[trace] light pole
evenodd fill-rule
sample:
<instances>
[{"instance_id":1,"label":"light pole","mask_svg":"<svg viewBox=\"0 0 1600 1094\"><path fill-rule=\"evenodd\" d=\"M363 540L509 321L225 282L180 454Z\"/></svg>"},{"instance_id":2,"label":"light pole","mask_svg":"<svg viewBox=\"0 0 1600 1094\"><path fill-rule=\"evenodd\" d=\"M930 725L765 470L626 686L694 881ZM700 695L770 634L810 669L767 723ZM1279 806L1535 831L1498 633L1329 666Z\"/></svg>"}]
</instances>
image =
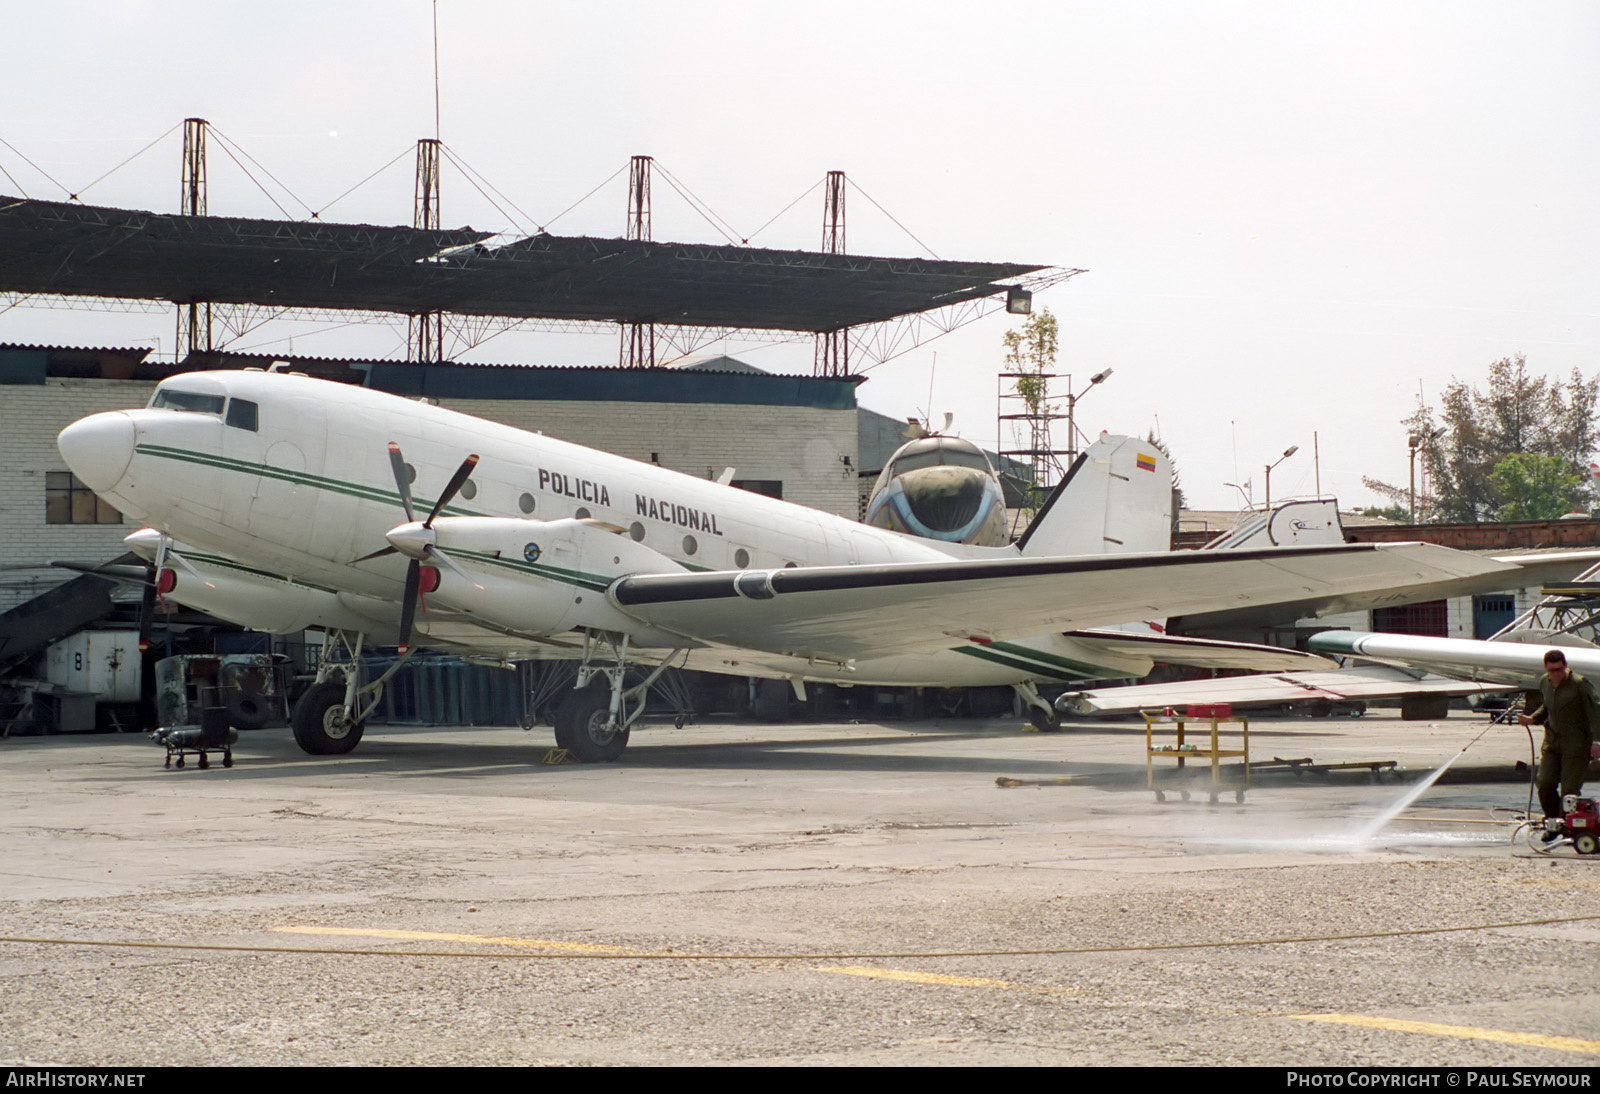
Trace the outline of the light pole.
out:
<instances>
[{"instance_id":1,"label":"light pole","mask_svg":"<svg viewBox=\"0 0 1600 1094\"><path fill-rule=\"evenodd\" d=\"M1072 392L1070 388L1067 395L1068 409L1067 417L1069 430L1068 453L1069 466L1077 454L1077 436L1075 424L1075 405L1077 400L1111 376L1114 370L1107 368L1091 377L1088 385L1081 394Z\"/></svg>"},{"instance_id":2,"label":"light pole","mask_svg":"<svg viewBox=\"0 0 1600 1094\"><path fill-rule=\"evenodd\" d=\"M1424 444L1430 444L1438 439L1447 431L1447 427L1441 427L1424 435L1413 433L1408 436L1409 460L1409 522L1416 524L1416 463L1419 450Z\"/></svg>"},{"instance_id":3,"label":"light pole","mask_svg":"<svg viewBox=\"0 0 1600 1094\"><path fill-rule=\"evenodd\" d=\"M1290 445L1275 462L1265 465L1265 509L1270 511L1270 476L1272 469L1298 451L1298 445Z\"/></svg>"}]
</instances>

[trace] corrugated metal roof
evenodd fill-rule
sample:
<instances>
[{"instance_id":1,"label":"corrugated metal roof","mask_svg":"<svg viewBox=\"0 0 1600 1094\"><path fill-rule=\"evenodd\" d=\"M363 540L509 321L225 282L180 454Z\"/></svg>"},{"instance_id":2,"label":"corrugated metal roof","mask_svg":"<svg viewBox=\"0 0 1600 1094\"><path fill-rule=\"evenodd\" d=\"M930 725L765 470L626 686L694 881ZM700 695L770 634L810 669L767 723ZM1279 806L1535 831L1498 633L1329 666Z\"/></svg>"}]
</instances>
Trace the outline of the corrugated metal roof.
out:
<instances>
[{"instance_id":1,"label":"corrugated metal roof","mask_svg":"<svg viewBox=\"0 0 1600 1094\"><path fill-rule=\"evenodd\" d=\"M1001 281L1046 269L1041 265L906 259L540 234L491 249L487 232L172 215L0 196L0 291L380 311L408 314L436 311L501 317L660 323L706 327L826 331L895 318L1002 292Z\"/></svg>"}]
</instances>

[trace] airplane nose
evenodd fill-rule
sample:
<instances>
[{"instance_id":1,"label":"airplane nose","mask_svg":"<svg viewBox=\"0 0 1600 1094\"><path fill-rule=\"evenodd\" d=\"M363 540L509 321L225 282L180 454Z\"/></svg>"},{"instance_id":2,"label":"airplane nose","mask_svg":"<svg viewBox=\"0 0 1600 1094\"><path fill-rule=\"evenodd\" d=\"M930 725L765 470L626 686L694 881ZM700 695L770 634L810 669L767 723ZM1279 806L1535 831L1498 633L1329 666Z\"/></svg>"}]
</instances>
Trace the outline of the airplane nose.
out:
<instances>
[{"instance_id":1,"label":"airplane nose","mask_svg":"<svg viewBox=\"0 0 1600 1094\"><path fill-rule=\"evenodd\" d=\"M108 491L120 482L127 470L134 452L135 430L132 418L123 411L98 413L70 425L58 435L58 449L69 468L84 484L97 493Z\"/></svg>"}]
</instances>

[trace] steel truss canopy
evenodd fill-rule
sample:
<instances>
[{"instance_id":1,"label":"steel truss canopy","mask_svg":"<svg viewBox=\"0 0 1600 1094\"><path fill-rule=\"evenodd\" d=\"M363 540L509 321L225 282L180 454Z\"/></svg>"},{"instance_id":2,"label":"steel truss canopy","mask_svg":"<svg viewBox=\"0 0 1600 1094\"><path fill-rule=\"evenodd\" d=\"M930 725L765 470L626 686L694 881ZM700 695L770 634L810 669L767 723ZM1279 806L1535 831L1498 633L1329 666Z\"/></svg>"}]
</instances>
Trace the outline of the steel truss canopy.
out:
<instances>
[{"instance_id":1,"label":"steel truss canopy","mask_svg":"<svg viewBox=\"0 0 1600 1094\"><path fill-rule=\"evenodd\" d=\"M874 323L1003 294L1015 283L1051 283L1071 274L1041 265L910 259L541 234L499 246L488 232L173 215L0 196L0 293L244 304L275 308L348 309L407 314L438 312L517 319L543 319L821 332Z\"/></svg>"}]
</instances>

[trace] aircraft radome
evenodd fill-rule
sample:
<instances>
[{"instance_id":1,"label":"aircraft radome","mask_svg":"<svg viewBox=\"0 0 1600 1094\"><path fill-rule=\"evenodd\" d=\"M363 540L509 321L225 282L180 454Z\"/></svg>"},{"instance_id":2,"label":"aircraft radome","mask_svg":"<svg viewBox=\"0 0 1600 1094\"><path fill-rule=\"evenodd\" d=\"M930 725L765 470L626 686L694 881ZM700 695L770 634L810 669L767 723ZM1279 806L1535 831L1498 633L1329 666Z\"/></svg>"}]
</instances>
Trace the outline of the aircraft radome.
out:
<instances>
[{"instance_id":1,"label":"aircraft radome","mask_svg":"<svg viewBox=\"0 0 1600 1094\"><path fill-rule=\"evenodd\" d=\"M363 643L431 647L492 658L555 657L579 660L576 683L555 706L556 742L582 761L615 760L623 751L653 679L669 665L788 680L937 686L1011 684L1045 717L1038 682L1147 673L1153 654L1127 633L1102 644L1066 632L1154 617L1287 602L1324 604L1333 609L1515 583L1516 566L1420 543L1168 553L1170 471L1164 456L1132 438L1107 438L1082 457L1018 544L986 547L915 538L404 398L281 371L187 373L161 382L146 408L95 414L63 429L58 444L68 466L92 490L147 527L127 539L155 568L163 595L245 627L279 633L322 628L349 658L326 658L291 716L297 743L314 754L353 749L390 673L365 683L357 668ZM640 684L625 679L630 664L651 670Z\"/></svg>"}]
</instances>

